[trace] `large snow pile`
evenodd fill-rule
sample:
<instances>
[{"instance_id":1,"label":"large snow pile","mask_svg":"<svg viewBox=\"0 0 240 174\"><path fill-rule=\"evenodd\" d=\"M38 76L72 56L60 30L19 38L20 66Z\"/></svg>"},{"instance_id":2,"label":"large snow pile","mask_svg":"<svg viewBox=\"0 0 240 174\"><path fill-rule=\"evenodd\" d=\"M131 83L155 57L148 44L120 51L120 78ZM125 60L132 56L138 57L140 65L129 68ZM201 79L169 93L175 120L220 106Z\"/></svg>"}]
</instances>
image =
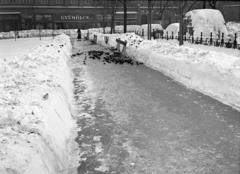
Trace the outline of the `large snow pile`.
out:
<instances>
[{"instance_id":1,"label":"large snow pile","mask_svg":"<svg viewBox=\"0 0 240 174\"><path fill-rule=\"evenodd\" d=\"M240 23L232 22L228 22L226 25L227 29L229 33L229 35L232 41L233 40L234 40L236 32L237 34L237 42L240 43Z\"/></svg>"},{"instance_id":2,"label":"large snow pile","mask_svg":"<svg viewBox=\"0 0 240 174\"><path fill-rule=\"evenodd\" d=\"M186 19L190 20L191 22L191 26L193 27L194 33L194 37L200 37L202 31L203 35L203 37L210 38L210 34L212 31L213 37L214 38L218 38L220 32L220 37L223 32L225 36L225 39L228 34L228 32L226 27L224 18L222 14L219 10L211 9L196 9L198 10L194 10L187 12L186 16L185 14Z\"/></svg>"},{"instance_id":3,"label":"large snow pile","mask_svg":"<svg viewBox=\"0 0 240 174\"><path fill-rule=\"evenodd\" d=\"M188 46L179 46L178 43L168 42L161 40L157 40L151 41L143 40L138 46L129 44L127 47L127 54L132 57L143 63L147 66L159 71L160 71L186 86L197 90L239 110L240 110L240 60L239 56L230 55L225 53L195 48ZM132 41L139 37L132 34L130 39L126 34L116 35L109 35L111 42L105 44L103 34L98 34L98 43L109 47L116 46L116 42L113 41L118 37L122 39L128 38Z\"/></svg>"},{"instance_id":4,"label":"large snow pile","mask_svg":"<svg viewBox=\"0 0 240 174\"><path fill-rule=\"evenodd\" d=\"M0 147L0 174L8 173L31 174L59 174L63 170L68 167L68 161L70 161L70 156L67 149L69 138L71 135L71 130L74 125L70 112L71 110L70 105L72 101L72 94L71 75L67 65L67 59L71 53L71 43L69 37L65 35L60 35L55 38L53 42L39 47L33 52L21 57L17 57L9 59L0 56L0 71L1 75L0 82Z\"/></svg>"},{"instance_id":5,"label":"large snow pile","mask_svg":"<svg viewBox=\"0 0 240 174\"><path fill-rule=\"evenodd\" d=\"M171 25L170 23L164 31L164 36L166 37L168 34L168 37L172 37L173 34L174 38L178 37L179 27L179 23L172 23Z\"/></svg>"}]
</instances>

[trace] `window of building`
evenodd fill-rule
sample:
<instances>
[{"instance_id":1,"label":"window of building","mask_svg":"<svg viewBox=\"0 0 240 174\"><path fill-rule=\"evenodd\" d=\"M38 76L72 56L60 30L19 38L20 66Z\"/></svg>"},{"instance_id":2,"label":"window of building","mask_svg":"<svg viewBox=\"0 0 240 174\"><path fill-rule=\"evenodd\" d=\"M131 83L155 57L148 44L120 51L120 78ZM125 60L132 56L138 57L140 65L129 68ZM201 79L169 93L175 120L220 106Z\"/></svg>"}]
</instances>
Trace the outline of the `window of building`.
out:
<instances>
[{"instance_id":1,"label":"window of building","mask_svg":"<svg viewBox=\"0 0 240 174\"><path fill-rule=\"evenodd\" d=\"M52 19L52 15L50 14L36 14L35 16L35 20L38 21L51 21Z\"/></svg>"},{"instance_id":2,"label":"window of building","mask_svg":"<svg viewBox=\"0 0 240 174\"><path fill-rule=\"evenodd\" d=\"M40 0L40 4L44 4L42 5L48 4L48 0Z\"/></svg>"},{"instance_id":3,"label":"window of building","mask_svg":"<svg viewBox=\"0 0 240 174\"><path fill-rule=\"evenodd\" d=\"M70 1L71 5L78 5L78 0L72 0Z\"/></svg>"},{"instance_id":4,"label":"window of building","mask_svg":"<svg viewBox=\"0 0 240 174\"><path fill-rule=\"evenodd\" d=\"M15 4L17 2L14 0L0 0L0 4Z\"/></svg>"},{"instance_id":5,"label":"window of building","mask_svg":"<svg viewBox=\"0 0 240 174\"><path fill-rule=\"evenodd\" d=\"M56 0L56 4L58 5L62 5L63 4L63 0Z\"/></svg>"},{"instance_id":6,"label":"window of building","mask_svg":"<svg viewBox=\"0 0 240 174\"><path fill-rule=\"evenodd\" d=\"M31 4L32 2L32 0L22 0L22 4Z\"/></svg>"},{"instance_id":7,"label":"window of building","mask_svg":"<svg viewBox=\"0 0 240 174\"><path fill-rule=\"evenodd\" d=\"M101 14L97 14L96 16L96 20L99 20L97 21L102 20L103 20L103 15Z\"/></svg>"},{"instance_id":8,"label":"window of building","mask_svg":"<svg viewBox=\"0 0 240 174\"><path fill-rule=\"evenodd\" d=\"M85 1L85 5L89 5L90 4L89 0L85 0L84 3Z\"/></svg>"}]
</instances>

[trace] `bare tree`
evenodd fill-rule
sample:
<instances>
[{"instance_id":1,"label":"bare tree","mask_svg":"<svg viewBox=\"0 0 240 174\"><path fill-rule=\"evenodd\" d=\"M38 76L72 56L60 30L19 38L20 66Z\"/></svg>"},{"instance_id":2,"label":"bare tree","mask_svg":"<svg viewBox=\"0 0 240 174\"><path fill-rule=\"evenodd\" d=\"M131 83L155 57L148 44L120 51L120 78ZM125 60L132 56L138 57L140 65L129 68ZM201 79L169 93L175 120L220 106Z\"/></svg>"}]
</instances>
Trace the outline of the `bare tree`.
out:
<instances>
[{"instance_id":1,"label":"bare tree","mask_svg":"<svg viewBox=\"0 0 240 174\"><path fill-rule=\"evenodd\" d=\"M208 1L210 6L212 9L216 9L216 4L217 0L210 0Z\"/></svg>"},{"instance_id":2,"label":"bare tree","mask_svg":"<svg viewBox=\"0 0 240 174\"><path fill-rule=\"evenodd\" d=\"M195 5L201 1L195 0L192 1L188 0L178 0L179 10L179 24L180 24L179 28L180 26L179 31L179 45L183 45L183 34L184 36L183 29L183 21L184 17L188 11L190 11L193 7Z\"/></svg>"},{"instance_id":3,"label":"bare tree","mask_svg":"<svg viewBox=\"0 0 240 174\"><path fill-rule=\"evenodd\" d=\"M168 0L152 0L152 7L156 7L155 9L153 8L153 12L157 12L159 13L159 17L161 21L162 21L164 13L166 12L168 5L169 7L170 1Z\"/></svg>"}]
</instances>

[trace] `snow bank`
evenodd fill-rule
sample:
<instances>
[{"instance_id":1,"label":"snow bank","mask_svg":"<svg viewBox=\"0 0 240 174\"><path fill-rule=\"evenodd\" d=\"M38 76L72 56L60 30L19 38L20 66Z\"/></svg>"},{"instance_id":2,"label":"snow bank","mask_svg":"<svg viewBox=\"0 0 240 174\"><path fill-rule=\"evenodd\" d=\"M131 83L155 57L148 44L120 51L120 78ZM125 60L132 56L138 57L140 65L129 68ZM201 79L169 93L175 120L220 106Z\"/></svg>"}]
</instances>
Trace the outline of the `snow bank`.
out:
<instances>
[{"instance_id":1,"label":"snow bank","mask_svg":"<svg viewBox=\"0 0 240 174\"><path fill-rule=\"evenodd\" d=\"M210 38L210 34L212 31L213 37L214 38L218 38L220 32L220 37L223 32L225 36L225 39L228 34L228 32L226 27L224 18L222 14L219 10L211 9L196 9L198 10L194 10L190 11L185 15L186 19L190 20L191 26L193 27L194 33L194 37L200 37L201 32L203 32L203 37L206 38Z\"/></svg>"},{"instance_id":2,"label":"snow bank","mask_svg":"<svg viewBox=\"0 0 240 174\"><path fill-rule=\"evenodd\" d=\"M142 62L147 66L151 68L159 71L189 87L199 91L235 108L240 110L240 58L236 56L230 55L225 53L195 48L188 46L178 46L178 43L167 42L162 40L158 40L148 41L141 38L133 33L129 34L113 35L104 35L95 33L98 37L98 43L105 46L111 47L116 45L115 39L120 38L131 42L127 46L127 54ZM110 36L109 43L105 45L104 36Z\"/></svg>"},{"instance_id":3,"label":"snow bank","mask_svg":"<svg viewBox=\"0 0 240 174\"><path fill-rule=\"evenodd\" d=\"M173 32L174 39L175 38L178 37L179 27L179 23L172 23L171 25L170 23L164 31L164 35L166 38L168 32L168 37L171 37Z\"/></svg>"},{"instance_id":4,"label":"snow bank","mask_svg":"<svg viewBox=\"0 0 240 174\"><path fill-rule=\"evenodd\" d=\"M41 34L41 37L46 37L59 35L65 33L63 34L72 35L77 35L77 29L57 29L59 30L46 29L38 30L35 29L31 30L22 30L17 32L17 35L21 38L35 37L39 37ZM9 31L11 32L0 32L0 39L4 39L15 38L15 32L13 31Z\"/></svg>"},{"instance_id":5,"label":"snow bank","mask_svg":"<svg viewBox=\"0 0 240 174\"><path fill-rule=\"evenodd\" d=\"M127 28L127 32L133 32L137 31L137 32L142 34L142 30L144 30L144 35L146 38L148 30L147 29L147 24L142 24L144 25L128 25ZM99 33L103 33L103 28L90 28L92 29L85 30L81 30L83 35L83 37L87 36L88 31L90 33L88 34ZM123 25L118 25L116 26L115 27L115 33L123 33ZM159 24L152 24L152 30L163 30L162 26ZM110 27L106 27L105 29L105 33L110 33L111 29Z\"/></svg>"},{"instance_id":6,"label":"snow bank","mask_svg":"<svg viewBox=\"0 0 240 174\"><path fill-rule=\"evenodd\" d=\"M240 23L232 22L228 22L226 25L227 29L229 33L229 35L232 41L233 39L234 41L235 35L236 32L237 34L237 43L240 43Z\"/></svg>"},{"instance_id":7,"label":"snow bank","mask_svg":"<svg viewBox=\"0 0 240 174\"><path fill-rule=\"evenodd\" d=\"M39 47L33 52L25 56L8 59L0 58L0 71L1 75L0 82L0 147L0 174L8 173L35 174L55 174L64 173L63 170L69 167L70 156L67 147L71 137L71 131L74 125L71 115L71 110L70 105L72 102L72 79L70 71L67 64L67 60L71 53L71 43L69 37L65 35L60 35L55 38L52 43Z\"/></svg>"}]
</instances>

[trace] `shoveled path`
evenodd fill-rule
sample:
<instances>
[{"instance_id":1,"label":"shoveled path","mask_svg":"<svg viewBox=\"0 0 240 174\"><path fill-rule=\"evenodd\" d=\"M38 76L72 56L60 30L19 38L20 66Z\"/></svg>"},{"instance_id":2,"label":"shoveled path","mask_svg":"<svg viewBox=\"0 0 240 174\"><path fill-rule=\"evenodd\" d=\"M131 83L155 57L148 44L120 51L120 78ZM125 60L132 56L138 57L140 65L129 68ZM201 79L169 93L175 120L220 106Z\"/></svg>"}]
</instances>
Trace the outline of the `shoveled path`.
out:
<instances>
[{"instance_id":1,"label":"shoveled path","mask_svg":"<svg viewBox=\"0 0 240 174\"><path fill-rule=\"evenodd\" d=\"M75 43L74 53L80 52L79 56L73 57L71 65L75 76L74 82L75 88L75 95L77 111L76 117L78 121L79 129L77 140L81 151L79 155L80 159L80 163L78 169L79 174L89 173L94 174L100 173L133 174L240 174L240 113L232 108L222 104L211 98L193 90L187 88L165 76L161 73L141 65L139 66L109 64L104 64L99 60L88 59L87 50L104 49L99 46L93 45L86 41ZM86 59L86 65L82 64L84 59Z\"/></svg>"}]
</instances>

